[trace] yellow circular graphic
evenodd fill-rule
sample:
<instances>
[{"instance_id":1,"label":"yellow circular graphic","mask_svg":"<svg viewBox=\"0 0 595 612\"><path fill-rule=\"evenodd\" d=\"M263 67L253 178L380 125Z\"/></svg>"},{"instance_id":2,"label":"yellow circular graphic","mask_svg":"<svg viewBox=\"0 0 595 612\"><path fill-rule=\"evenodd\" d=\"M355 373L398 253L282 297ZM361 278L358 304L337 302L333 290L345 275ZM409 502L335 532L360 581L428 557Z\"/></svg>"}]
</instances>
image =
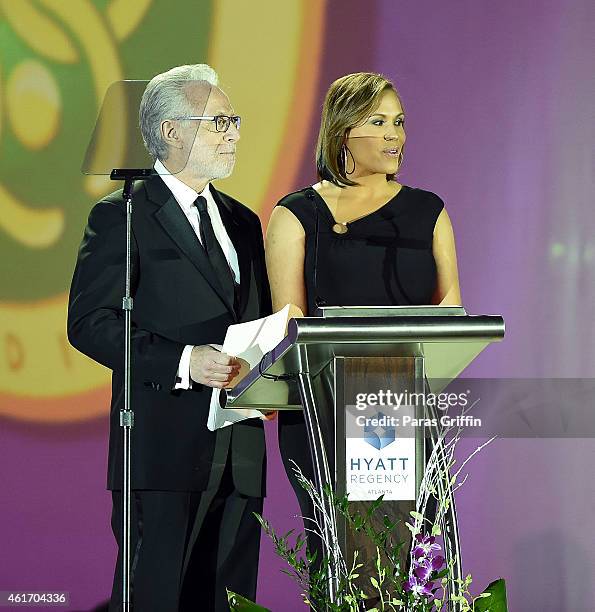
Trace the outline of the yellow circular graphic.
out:
<instances>
[{"instance_id":1,"label":"yellow circular graphic","mask_svg":"<svg viewBox=\"0 0 595 612\"><path fill-rule=\"evenodd\" d=\"M9 76L6 86L6 111L13 131L24 146L31 150L39 150L48 144L54 137L58 130L60 119L61 102L59 89L51 73L46 67L36 60L28 60L20 63Z\"/></svg>"}]
</instances>

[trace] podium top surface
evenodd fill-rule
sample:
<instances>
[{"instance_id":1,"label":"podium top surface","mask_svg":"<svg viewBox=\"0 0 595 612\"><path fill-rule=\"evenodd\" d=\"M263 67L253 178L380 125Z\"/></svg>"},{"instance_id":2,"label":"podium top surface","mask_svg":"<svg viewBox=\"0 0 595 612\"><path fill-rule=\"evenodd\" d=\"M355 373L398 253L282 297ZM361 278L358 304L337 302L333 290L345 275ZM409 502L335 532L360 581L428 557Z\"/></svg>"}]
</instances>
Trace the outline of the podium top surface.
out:
<instances>
[{"instance_id":1,"label":"podium top surface","mask_svg":"<svg viewBox=\"0 0 595 612\"><path fill-rule=\"evenodd\" d=\"M504 321L500 315L467 315L463 308L422 307L402 309L394 308L389 309L357 308L349 310L340 309L321 317L307 317L291 319L288 324L288 335L279 347L285 342L286 346L294 344L365 344L369 345L420 342L462 342L479 341L492 342L502 339L504 335Z\"/></svg>"},{"instance_id":2,"label":"podium top surface","mask_svg":"<svg viewBox=\"0 0 595 612\"><path fill-rule=\"evenodd\" d=\"M294 375L307 369L312 372L317 371L332 359L339 356L421 356L425 358L427 376L452 380L490 343L501 340L504 336L504 321L500 315L467 315L462 307L424 307L337 308L320 317L308 317L289 319L288 334L273 350L264 355L259 365L250 371L227 395L230 405L240 401L243 394L258 395L265 385L280 385L268 379Z\"/></svg>"},{"instance_id":3,"label":"podium top surface","mask_svg":"<svg viewBox=\"0 0 595 612\"><path fill-rule=\"evenodd\" d=\"M318 308L321 317L325 318L348 317L384 317L407 316L466 316L466 310L461 306L422 305L424 306L323 306Z\"/></svg>"}]
</instances>

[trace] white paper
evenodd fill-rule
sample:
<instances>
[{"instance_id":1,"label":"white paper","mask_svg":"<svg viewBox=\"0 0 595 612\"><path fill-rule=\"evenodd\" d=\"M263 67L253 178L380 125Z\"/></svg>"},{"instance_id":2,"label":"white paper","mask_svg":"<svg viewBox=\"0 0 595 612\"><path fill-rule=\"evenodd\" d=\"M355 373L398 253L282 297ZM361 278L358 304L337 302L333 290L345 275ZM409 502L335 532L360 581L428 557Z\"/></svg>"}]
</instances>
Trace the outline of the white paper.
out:
<instances>
[{"instance_id":1,"label":"white paper","mask_svg":"<svg viewBox=\"0 0 595 612\"><path fill-rule=\"evenodd\" d=\"M281 310L267 317L244 323L233 325L228 328L222 349L226 354L243 359L249 363L251 370L258 365L265 353L273 349L282 341L286 334L287 321L290 316L290 305L288 304ZM238 408L228 409L221 409L219 403L220 389L213 389L207 426L212 431L248 418L263 418L262 413L258 410Z\"/></svg>"}]
</instances>

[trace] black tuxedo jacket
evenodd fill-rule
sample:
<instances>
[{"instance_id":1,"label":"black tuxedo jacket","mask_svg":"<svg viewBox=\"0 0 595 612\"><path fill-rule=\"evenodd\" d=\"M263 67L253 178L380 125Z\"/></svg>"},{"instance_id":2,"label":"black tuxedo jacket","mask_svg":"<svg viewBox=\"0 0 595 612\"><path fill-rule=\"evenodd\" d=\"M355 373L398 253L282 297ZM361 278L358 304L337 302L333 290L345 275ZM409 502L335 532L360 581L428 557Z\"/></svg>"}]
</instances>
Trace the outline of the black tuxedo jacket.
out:
<instances>
[{"instance_id":1,"label":"black tuxedo jacket","mask_svg":"<svg viewBox=\"0 0 595 612\"><path fill-rule=\"evenodd\" d=\"M240 297L238 310L227 300L211 265L183 211L160 177L156 176L135 185L133 204L132 294L134 298L132 354L132 407L136 414L132 434L132 486L136 489L199 491L206 488L212 468L215 447L222 458L221 445L230 445L234 483L240 492L249 496L264 496L265 446L262 422L254 419L239 423L218 432L210 432L206 427L211 389L197 384L187 391L173 391L180 357L185 345L222 344L229 325L268 315L271 311L270 293L266 273L261 226L256 214L232 198L210 187L225 226L237 252L240 269ZM119 423L119 412L123 406L124 320L121 308L125 277L125 209L120 191L101 200L92 210L79 252L70 293L68 319L68 337L74 347L113 371L108 470L108 488L121 489L122 432Z\"/></svg>"}]
</instances>

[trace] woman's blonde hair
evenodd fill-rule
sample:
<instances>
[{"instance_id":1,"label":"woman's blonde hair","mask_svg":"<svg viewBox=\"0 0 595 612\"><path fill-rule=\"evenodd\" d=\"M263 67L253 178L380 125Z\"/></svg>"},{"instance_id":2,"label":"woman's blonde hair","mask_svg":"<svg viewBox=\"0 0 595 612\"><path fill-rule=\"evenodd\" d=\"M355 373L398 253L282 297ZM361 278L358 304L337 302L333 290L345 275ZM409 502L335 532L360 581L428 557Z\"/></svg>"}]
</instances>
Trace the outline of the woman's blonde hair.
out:
<instances>
[{"instance_id":1,"label":"woman's blonde hair","mask_svg":"<svg viewBox=\"0 0 595 612\"><path fill-rule=\"evenodd\" d=\"M382 94L387 90L394 91L402 106L401 99L393 83L381 74L365 72L361 72L346 75L334 81L327 92L323 106L321 121L316 150L316 163L319 180L327 180L341 187L352 186L359 184L348 178L343 146L345 142L347 132L365 121L379 105ZM393 179L393 175L387 175L387 180Z\"/></svg>"}]
</instances>

